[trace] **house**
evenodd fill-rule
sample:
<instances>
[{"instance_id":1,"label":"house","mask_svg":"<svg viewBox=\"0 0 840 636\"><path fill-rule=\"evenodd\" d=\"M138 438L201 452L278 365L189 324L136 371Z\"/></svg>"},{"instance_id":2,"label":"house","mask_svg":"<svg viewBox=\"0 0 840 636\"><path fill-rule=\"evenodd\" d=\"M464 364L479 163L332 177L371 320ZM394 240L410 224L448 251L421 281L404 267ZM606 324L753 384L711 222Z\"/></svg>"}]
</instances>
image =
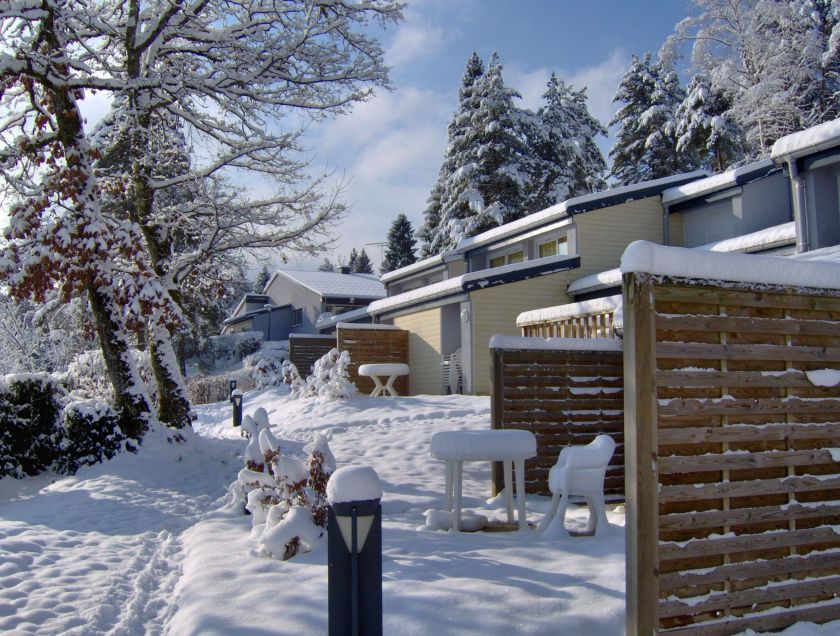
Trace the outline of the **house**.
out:
<instances>
[{"instance_id":1,"label":"house","mask_svg":"<svg viewBox=\"0 0 840 636\"><path fill-rule=\"evenodd\" d=\"M524 218L461 241L454 249L382 276L389 296L370 304L368 311L378 322L392 324L409 331L410 392L436 394L446 390L441 378L441 364L455 354L462 368L464 392L486 395L490 390L490 357L486 346L494 334L517 335L516 318L523 310L570 302L566 289L573 279L617 266L625 247L634 240L641 239L664 242L662 191L705 177L707 173L695 172L618 188L571 199ZM680 229L678 218L674 216L672 232L677 235Z\"/></svg>"},{"instance_id":2,"label":"house","mask_svg":"<svg viewBox=\"0 0 840 636\"><path fill-rule=\"evenodd\" d=\"M222 334L235 333L241 331L261 331L265 340L287 340L291 333L310 334L317 333L315 325L318 320L351 311L365 308L370 302L385 297L385 288L375 275L351 273L346 269L341 272L278 270L272 275L261 294L246 294L233 313L225 322Z\"/></svg>"}]
</instances>

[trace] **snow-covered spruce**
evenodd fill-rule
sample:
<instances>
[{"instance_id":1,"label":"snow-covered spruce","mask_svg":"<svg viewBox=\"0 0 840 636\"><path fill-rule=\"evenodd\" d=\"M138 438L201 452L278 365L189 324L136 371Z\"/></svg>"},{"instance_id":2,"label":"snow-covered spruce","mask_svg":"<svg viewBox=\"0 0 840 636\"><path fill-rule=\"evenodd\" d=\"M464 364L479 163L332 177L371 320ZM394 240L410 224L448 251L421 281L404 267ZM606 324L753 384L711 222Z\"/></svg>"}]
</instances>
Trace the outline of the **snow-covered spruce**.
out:
<instances>
[{"instance_id":1,"label":"snow-covered spruce","mask_svg":"<svg viewBox=\"0 0 840 636\"><path fill-rule=\"evenodd\" d=\"M241 498L245 510L251 515L252 534L264 554L285 560L291 558L299 551L310 551L323 533L327 516L327 489L330 476L335 469L335 461L326 438L319 433L315 434L307 464L282 453L281 442L271 432L264 409L257 409L253 417L243 417L243 432L250 437L245 454L246 467L241 470L233 487L235 496Z\"/></svg>"},{"instance_id":2,"label":"snow-covered spruce","mask_svg":"<svg viewBox=\"0 0 840 636\"><path fill-rule=\"evenodd\" d=\"M357 389L349 378L350 354L346 351L340 352L334 348L313 364L312 374L307 377L299 391L293 388L289 399L310 398L316 398L321 401L332 401L340 399L348 399L357 395Z\"/></svg>"},{"instance_id":3,"label":"snow-covered spruce","mask_svg":"<svg viewBox=\"0 0 840 636\"><path fill-rule=\"evenodd\" d=\"M284 381L286 365L288 358L288 342L274 342L272 343L264 343L260 350L246 357L243 361L243 371L249 375L258 389L281 385Z\"/></svg>"}]
</instances>

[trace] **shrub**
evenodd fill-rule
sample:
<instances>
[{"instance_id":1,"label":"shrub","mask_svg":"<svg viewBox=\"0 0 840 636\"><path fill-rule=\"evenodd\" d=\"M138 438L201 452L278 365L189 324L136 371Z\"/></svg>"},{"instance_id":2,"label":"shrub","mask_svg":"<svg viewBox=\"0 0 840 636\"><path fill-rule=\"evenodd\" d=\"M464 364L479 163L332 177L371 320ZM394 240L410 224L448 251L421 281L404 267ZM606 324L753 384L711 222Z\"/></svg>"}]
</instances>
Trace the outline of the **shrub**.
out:
<instances>
[{"instance_id":1,"label":"shrub","mask_svg":"<svg viewBox=\"0 0 840 636\"><path fill-rule=\"evenodd\" d=\"M198 354L199 367L206 373L212 373L219 362L230 364L241 361L249 355L255 353L261 349L263 336L262 332L247 331L217 336L213 336L202 342Z\"/></svg>"},{"instance_id":2,"label":"shrub","mask_svg":"<svg viewBox=\"0 0 840 636\"><path fill-rule=\"evenodd\" d=\"M259 351L246 357L243 366L243 372L247 373L254 382L255 386L260 389L272 386L278 386L284 382L284 370L288 357L288 342L266 342Z\"/></svg>"},{"instance_id":3,"label":"shrub","mask_svg":"<svg viewBox=\"0 0 840 636\"><path fill-rule=\"evenodd\" d=\"M187 380L187 395L191 403L196 405L227 401L229 397L229 378L234 377L237 381L237 387L244 392L252 390L256 387L254 381L248 376L240 372L218 375L198 375Z\"/></svg>"},{"instance_id":4,"label":"shrub","mask_svg":"<svg viewBox=\"0 0 840 636\"><path fill-rule=\"evenodd\" d=\"M95 399L108 402L114 402L113 390L101 350L95 349L80 354L69 366L67 372L60 376L62 383L76 400L82 400ZM153 374L148 352L135 349L129 349L129 353L152 403L157 403L157 387Z\"/></svg>"},{"instance_id":5,"label":"shrub","mask_svg":"<svg viewBox=\"0 0 840 636\"><path fill-rule=\"evenodd\" d=\"M63 413L64 439L61 444L61 453L55 464L55 469L60 473L72 475L82 466L95 464L114 457L122 448L125 438L118 425L119 419L118 413L107 403L95 400L75 401L65 407Z\"/></svg>"},{"instance_id":6,"label":"shrub","mask_svg":"<svg viewBox=\"0 0 840 636\"><path fill-rule=\"evenodd\" d=\"M317 398L322 401L334 401L340 399L347 399L356 395L358 391L349 378L350 354L346 351L339 352L335 347L314 364L312 374L306 378L305 384L300 391L293 391L290 395L291 399L300 398Z\"/></svg>"},{"instance_id":7,"label":"shrub","mask_svg":"<svg viewBox=\"0 0 840 636\"><path fill-rule=\"evenodd\" d=\"M0 477L10 475L20 478L35 475L50 468L59 456L63 433L59 417L64 391L57 381L44 373L8 375L0 378Z\"/></svg>"}]
</instances>

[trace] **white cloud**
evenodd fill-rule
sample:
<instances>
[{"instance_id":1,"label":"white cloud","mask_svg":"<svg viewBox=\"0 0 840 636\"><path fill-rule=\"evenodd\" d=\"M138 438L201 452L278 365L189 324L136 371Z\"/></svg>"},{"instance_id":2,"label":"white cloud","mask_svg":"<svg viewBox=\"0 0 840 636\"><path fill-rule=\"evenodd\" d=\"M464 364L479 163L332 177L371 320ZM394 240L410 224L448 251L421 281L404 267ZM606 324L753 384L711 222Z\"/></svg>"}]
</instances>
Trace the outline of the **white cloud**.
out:
<instances>
[{"instance_id":1,"label":"white cloud","mask_svg":"<svg viewBox=\"0 0 840 636\"><path fill-rule=\"evenodd\" d=\"M586 87L589 107L590 112L606 126L607 123L616 111L618 107L612 101L622 77L630 64L630 55L619 49L614 49L610 54L608 58L596 65L579 69L568 75L566 79L578 89Z\"/></svg>"},{"instance_id":2,"label":"white cloud","mask_svg":"<svg viewBox=\"0 0 840 636\"><path fill-rule=\"evenodd\" d=\"M518 102L518 106L534 110L538 109L542 102L542 96L545 92L551 71L547 68L543 68L527 71L515 64L505 65L503 72L506 86L514 88L521 94L522 100Z\"/></svg>"},{"instance_id":3,"label":"white cloud","mask_svg":"<svg viewBox=\"0 0 840 636\"><path fill-rule=\"evenodd\" d=\"M418 22L411 22L407 21L398 28L394 37L387 48L385 54L386 64L393 66L403 65L417 59L429 56L442 49L447 37L447 31L441 27L434 27Z\"/></svg>"}]
</instances>

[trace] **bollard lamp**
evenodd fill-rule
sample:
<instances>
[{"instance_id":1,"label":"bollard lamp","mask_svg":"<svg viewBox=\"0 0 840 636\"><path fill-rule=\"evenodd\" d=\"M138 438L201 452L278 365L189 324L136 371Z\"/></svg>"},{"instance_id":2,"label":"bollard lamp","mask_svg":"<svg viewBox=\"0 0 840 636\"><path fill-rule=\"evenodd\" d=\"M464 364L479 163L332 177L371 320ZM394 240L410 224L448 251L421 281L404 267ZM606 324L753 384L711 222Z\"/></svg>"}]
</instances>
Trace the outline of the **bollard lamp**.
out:
<instances>
[{"instance_id":1,"label":"bollard lamp","mask_svg":"<svg viewBox=\"0 0 840 636\"><path fill-rule=\"evenodd\" d=\"M233 401L233 393L237 386L237 379L230 376L229 381L229 399L232 403Z\"/></svg>"},{"instance_id":2,"label":"bollard lamp","mask_svg":"<svg viewBox=\"0 0 840 636\"><path fill-rule=\"evenodd\" d=\"M241 426L242 420L242 406L243 396L242 391L238 389L233 389L230 400L233 408L233 426L236 427Z\"/></svg>"}]
</instances>

